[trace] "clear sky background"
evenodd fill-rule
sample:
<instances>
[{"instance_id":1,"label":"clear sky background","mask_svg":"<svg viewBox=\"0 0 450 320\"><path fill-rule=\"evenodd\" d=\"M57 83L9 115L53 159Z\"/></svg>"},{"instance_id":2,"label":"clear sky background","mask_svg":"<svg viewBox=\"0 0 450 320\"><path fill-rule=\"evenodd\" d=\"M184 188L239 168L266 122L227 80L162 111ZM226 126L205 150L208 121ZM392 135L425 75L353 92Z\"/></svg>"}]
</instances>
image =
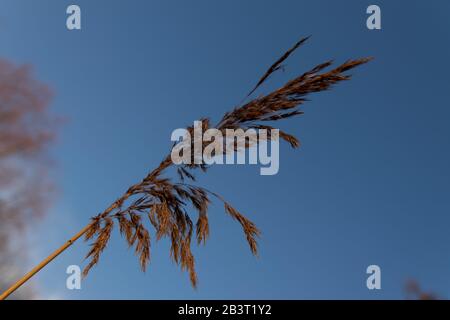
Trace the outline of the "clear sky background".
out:
<instances>
[{"instance_id":1,"label":"clear sky background","mask_svg":"<svg viewBox=\"0 0 450 320\"><path fill-rule=\"evenodd\" d=\"M328 92L315 95L304 107L305 116L282 123L282 128L299 136L303 144L300 150L292 150L284 143L280 151L280 172L274 176L260 176L258 166L215 166L199 182L221 194L262 229L259 258L252 257L239 225L223 212L222 204L214 204L210 211L211 238L205 246L195 248L199 285L197 290L192 289L187 275L170 261L167 241L153 242L151 264L146 274L140 272L136 258L116 232L99 264L82 284L82 290L68 291L65 286L67 265L82 264L88 245L80 241L37 275L33 281L44 298L91 299L95 298L176 299L221 298L290 299L319 298L404 299L404 281L413 277L426 289L450 298L450 140L449 111L450 2L446 1L170 1L64 1L0 0L0 56L19 63L29 63L34 66L37 78L49 84L55 91L52 111L69 119L53 152L58 164L55 175L61 191L57 202L43 223L32 228L30 265L38 262L85 225L90 217L102 211L132 184L138 181L157 165L170 148L170 135L173 130L190 124L204 115L216 120L238 103L270 64L301 37L312 34L311 40L288 60L286 71L273 77L265 92L313 66L331 58L337 62L364 56L375 56L374 61L353 71L354 78ZM365 26L367 5L376 3L382 8L382 31L370 31ZM65 25L67 5L79 4L82 10L82 31L68 31ZM370 292L366 287L366 267L375 263L382 268L382 290Z\"/></svg>"}]
</instances>

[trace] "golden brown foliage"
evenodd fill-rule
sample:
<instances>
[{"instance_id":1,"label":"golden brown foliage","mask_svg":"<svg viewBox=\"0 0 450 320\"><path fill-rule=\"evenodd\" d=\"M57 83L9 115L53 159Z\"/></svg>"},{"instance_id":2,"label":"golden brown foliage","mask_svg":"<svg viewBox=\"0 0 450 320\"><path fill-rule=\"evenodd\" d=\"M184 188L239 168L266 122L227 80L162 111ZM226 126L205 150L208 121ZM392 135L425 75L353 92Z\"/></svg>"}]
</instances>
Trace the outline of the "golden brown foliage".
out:
<instances>
[{"instance_id":1,"label":"golden brown foliage","mask_svg":"<svg viewBox=\"0 0 450 320\"><path fill-rule=\"evenodd\" d=\"M257 238L261 233L253 223L240 213L220 196L200 186L192 184L195 180L193 170L200 169L205 173L209 167L205 164L195 164L193 160L190 164L180 165L177 169L179 180L162 177L163 173L173 164L169 155L140 182L130 187L127 192L103 212L93 218L91 227L85 240L94 239L92 247L87 256L91 260L84 271L84 276L96 264L109 239L114 219L118 221L120 231L130 246L134 246L143 270L149 261L150 235L141 219L147 217L154 228L157 240L167 236L171 242L170 254L174 261L189 272L191 283L195 287L197 283L194 258L191 251L191 239L195 230L197 243L205 243L209 235L209 227L207 211L211 196L223 202L227 213L240 223L252 253L257 254ZM331 61L321 64L290 81L280 88L264 96L256 98L225 114L215 127L223 133L228 129L247 129L274 128L264 123L284 119L304 114L297 108L306 101L306 96L312 93L326 90L338 82L350 79L350 75L343 73L369 61L369 57L355 60L350 60L335 68L325 72L324 69L332 65ZM298 42L273 64L257 83L249 96L274 72L280 69L282 62L304 42L306 38ZM295 148L299 146L299 141L292 135L280 130L280 137ZM195 227L187 211L191 206L198 214ZM210 128L210 121L202 118L203 130ZM188 131L192 133L194 127L189 127ZM184 182L188 179L191 183Z\"/></svg>"}]
</instances>

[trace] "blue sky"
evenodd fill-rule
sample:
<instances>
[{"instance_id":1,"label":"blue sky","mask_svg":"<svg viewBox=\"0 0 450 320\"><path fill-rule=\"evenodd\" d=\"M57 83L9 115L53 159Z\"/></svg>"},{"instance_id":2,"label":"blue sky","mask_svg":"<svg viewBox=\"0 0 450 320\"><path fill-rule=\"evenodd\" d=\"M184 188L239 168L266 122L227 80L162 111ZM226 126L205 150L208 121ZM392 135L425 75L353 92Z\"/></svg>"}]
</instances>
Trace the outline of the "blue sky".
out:
<instances>
[{"instance_id":1,"label":"blue sky","mask_svg":"<svg viewBox=\"0 0 450 320\"><path fill-rule=\"evenodd\" d=\"M82 284L82 290L69 291L65 288L66 266L81 263L89 247L81 240L37 275L33 281L41 290L42 298L91 299L166 299L235 298L276 299L359 298L363 299L402 298L405 281L414 277L424 288L450 298L450 200L450 128L448 124L450 3L446 1L375 1L382 9L382 31L371 31L366 28L366 9L373 1L191 1L64 1L0 0L0 56L16 62L33 64L37 77L51 86L56 94L51 109L68 120L52 153L57 161L55 176L61 190L58 200L45 221L33 229L30 265L37 262L83 227L90 217L105 209L132 184L138 181L156 166L169 149L171 130L189 125L204 115L216 119L237 104L271 63L302 36L312 35L311 40L288 60L286 71L273 77L265 92L309 68L330 58L340 62L350 58L374 55L375 61L354 71L354 78L328 92L315 95L303 108L304 117L284 122L281 127L301 138L302 146L298 151L282 145L280 152L280 172L274 176L260 176L257 166L215 166L200 182L220 193L256 223L262 231L259 259L251 255L238 224L225 214L220 204L212 205L210 213L211 237L206 246L195 248L200 287L196 290L191 289L187 275L170 261L167 241L153 242L151 266L146 274L141 273L133 253L116 233L98 265ZM77 3L82 9L82 31L68 31L65 26L66 6ZM382 272L382 290L370 292L365 285L367 267L370 263L380 265Z\"/></svg>"}]
</instances>

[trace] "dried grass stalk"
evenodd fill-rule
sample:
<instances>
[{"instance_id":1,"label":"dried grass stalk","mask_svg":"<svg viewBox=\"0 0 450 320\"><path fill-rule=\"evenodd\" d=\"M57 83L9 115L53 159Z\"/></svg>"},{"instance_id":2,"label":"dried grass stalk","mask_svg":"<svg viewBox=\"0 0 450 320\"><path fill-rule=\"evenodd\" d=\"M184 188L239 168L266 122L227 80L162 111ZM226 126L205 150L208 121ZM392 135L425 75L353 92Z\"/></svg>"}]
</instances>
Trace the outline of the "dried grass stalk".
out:
<instances>
[{"instance_id":1,"label":"dried grass stalk","mask_svg":"<svg viewBox=\"0 0 450 320\"><path fill-rule=\"evenodd\" d=\"M257 256L257 242L260 232L254 223L249 220L220 196L200 186L191 183L195 183L194 170L199 169L206 173L208 166L204 164L189 164L177 166L178 179L163 176L167 169L173 165L169 154L163 161L140 182L130 187L125 194L114 202L111 206L94 218L85 236L86 240L93 239L93 244L86 257L90 260L83 272L86 276L91 268L98 263L101 254L107 245L116 219L120 232L130 246L134 246L142 269L145 270L150 258L150 234L143 219L148 216L149 224L154 228L156 240L167 237L171 240L170 256L181 268L189 272L191 283L195 287L197 283L194 257L191 251L191 240L195 231L198 244L205 243L209 235L208 208L211 195L224 203L225 211L238 221L242 228L252 253ZM348 61L328 71L324 70L332 65L332 61L328 61L315 67L290 81L278 89L268 94L255 98L225 114L215 127L225 133L225 129L273 129L268 123L304 114L297 108L304 103L309 94L326 90L339 82L350 79L347 71L368 62L370 57ZM305 38L299 41L268 69L250 92L248 96L254 93L271 75L282 67L282 63L309 38ZM295 149L301 144L296 137L280 130L280 137L286 141ZM187 211L192 209L198 212L195 228ZM203 119L203 130L209 129L210 125L209 119ZM189 132L193 132L193 127L188 127Z\"/></svg>"}]
</instances>

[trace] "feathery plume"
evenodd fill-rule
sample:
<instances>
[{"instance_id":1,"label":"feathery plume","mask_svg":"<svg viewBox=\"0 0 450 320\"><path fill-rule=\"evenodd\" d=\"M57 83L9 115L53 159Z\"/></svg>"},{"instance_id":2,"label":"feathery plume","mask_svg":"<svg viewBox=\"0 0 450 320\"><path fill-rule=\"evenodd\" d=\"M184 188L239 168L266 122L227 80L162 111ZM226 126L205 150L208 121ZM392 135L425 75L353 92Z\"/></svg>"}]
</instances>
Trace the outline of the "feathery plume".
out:
<instances>
[{"instance_id":1,"label":"feathery plume","mask_svg":"<svg viewBox=\"0 0 450 320\"><path fill-rule=\"evenodd\" d=\"M84 275L88 274L92 267L97 264L102 253L108 243L115 220L129 246L134 247L142 269L145 270L150 258L150 235L143 218L148 217L149 224L154 228L156 240L166 237L171 241L170 254L175 263L179 264L182 269L188 271L192 285L196 287L197 281L194 257L191 251L191 239L195 232L198 244L205 243L209 235L208 208L211 196L223 202L226 212L240 224L252 253L257 256L257 239L261 233L257 226L233 207L219 195L195 184L194 170L198 169L204 172L209 168L205 163L198 164L194 163L179 165L176 171L178 179L163 176L173 164L169 155L140 182L132 186L105 211L94 217L88 231L85 235L85 239L94 241L87 257L90 261L84 271ZM266 122L274 122L304 114L298 108L306 101L306 97L312 93L328 90L334 85L351 77L346 72L369 61L370 57L348 61L328 71L324 70L332 65L332 60L319 65L291 80L276 90L246 103L225 114L215 127L223 133L228 129L274 129ZM283 62L309 38L303 38L279 58L263 75L247 96L251 96L274 72L280 69ZM300 143L296 137L280 130L280 137L294 148L299 147ZM188 211L192 207L197 213L195 228ZM202 118L203 130L210 128L210 121ZM193 133L193 127L189 127L188 132Z\"/></svg>"}]
</instances>

